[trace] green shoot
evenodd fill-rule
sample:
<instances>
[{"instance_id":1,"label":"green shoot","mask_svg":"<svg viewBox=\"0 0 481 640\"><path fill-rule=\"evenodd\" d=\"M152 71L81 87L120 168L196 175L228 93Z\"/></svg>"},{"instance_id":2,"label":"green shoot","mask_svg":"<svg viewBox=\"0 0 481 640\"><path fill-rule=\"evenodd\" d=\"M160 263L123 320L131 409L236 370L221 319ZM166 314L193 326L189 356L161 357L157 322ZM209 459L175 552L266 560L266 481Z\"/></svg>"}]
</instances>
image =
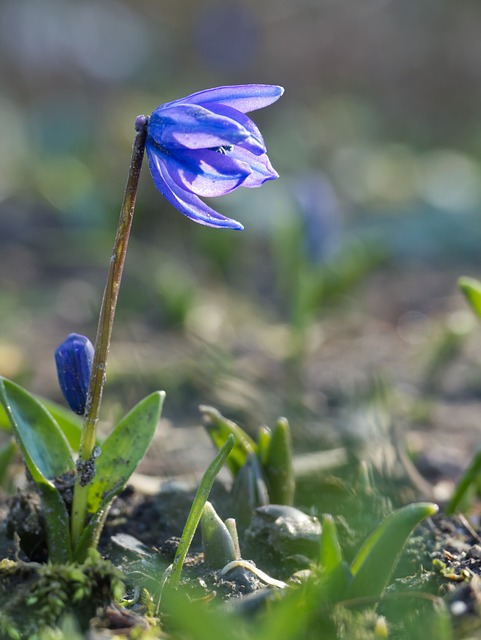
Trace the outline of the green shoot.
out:
<instances>
[{"instance_id":1,"label":"green shoot","mask_svg":"<svg viewBox=\"0 0 481 640\"><path fill-rule=\"evenodd\" d=\"M204 506L208 499L213 484L215 479L223 465L226 461L235 444L235 440L234 435L230 434L216 456L203 475L189 513L173 563L170 575L169 582L172 587L177 588L179 584L182 570L184 562L203 512Z\"/></svg>"}]
</instances>

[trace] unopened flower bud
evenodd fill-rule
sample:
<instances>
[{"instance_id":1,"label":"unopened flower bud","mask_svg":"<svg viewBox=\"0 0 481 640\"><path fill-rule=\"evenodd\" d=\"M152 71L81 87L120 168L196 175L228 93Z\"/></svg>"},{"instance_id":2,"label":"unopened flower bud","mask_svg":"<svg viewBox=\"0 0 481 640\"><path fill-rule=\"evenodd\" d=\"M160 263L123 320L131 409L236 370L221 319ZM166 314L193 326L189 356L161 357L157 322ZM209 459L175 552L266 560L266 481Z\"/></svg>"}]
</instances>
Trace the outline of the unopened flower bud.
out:
<instances>
[{"instance_id":1,"label":"unopened flower bud","mask_svg":"<svg viewBox=\"0 0 481 640\"><path fill-rule=\"evenodd\" d=\"M55 351L55 356L59 385L65 399L70 407L76 414L83 415L85 411L85 407L91 373L94 351L94 347L88 338L79 334L71 333L67 338Z\"/></svg>"}]
</instances>

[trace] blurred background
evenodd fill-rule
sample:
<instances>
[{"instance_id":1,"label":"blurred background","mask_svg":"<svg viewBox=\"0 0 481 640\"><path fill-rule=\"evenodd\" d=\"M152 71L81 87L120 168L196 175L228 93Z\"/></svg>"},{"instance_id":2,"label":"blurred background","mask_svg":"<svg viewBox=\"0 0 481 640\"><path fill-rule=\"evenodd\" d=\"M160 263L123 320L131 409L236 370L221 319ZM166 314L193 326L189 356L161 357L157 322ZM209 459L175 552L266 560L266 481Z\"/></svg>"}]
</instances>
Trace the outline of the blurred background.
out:
<instances>
[{"instance_id":1,"label":"blurred background","mask_svg":"<svg viewBox=\"0 0 481 640\"><path fill-rule=\"evenodd\" d=\"M456 451L451 427L464 428L464 448L477 441L481 388L479 335L456 287L458 275L478 275L481 269L481 5L473 0L338 0L195 1L113 0L0 0L0 373L51 399L60 401L52 351L72 331L95 337L98 310L128 168L136 115L151 113L159 104L211 86L246 83L278 83L287 89L279 103L251 115L263 132L271 161L282 177L258 190L241 189L212 203L217 210L244 223L243 233L196 226L163 201L144 166L111 351L104 418L115 418L153 389L167 390L164 414L169 422L187 429L199 423L198 404L212 404L252 429L285 413L291 421L299 448L334 440L340 431L359 434L359 406L371 403L380 380L393 391L390 413L408 424L421 451L429 430L447 427L435 446Z\"/></svg>"}]
</instances>

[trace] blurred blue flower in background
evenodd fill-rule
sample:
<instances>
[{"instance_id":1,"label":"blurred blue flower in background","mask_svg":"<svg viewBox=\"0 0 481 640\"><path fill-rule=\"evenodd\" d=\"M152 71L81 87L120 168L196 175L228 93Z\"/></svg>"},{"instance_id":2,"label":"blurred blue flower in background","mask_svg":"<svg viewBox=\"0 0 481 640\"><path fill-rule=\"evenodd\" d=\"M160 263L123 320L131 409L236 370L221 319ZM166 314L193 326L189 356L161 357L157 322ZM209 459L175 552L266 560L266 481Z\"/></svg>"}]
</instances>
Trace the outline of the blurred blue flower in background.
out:
<instances>
[{"instance_id":1,"label":"blurred blue flower in background","mask_svg":"<svg viewBox=\"0 0 481 640\"><path fill-rule=\"evenodd\" d=\"M261 186L264 182L278 177L267 156L264 140L258 128L244 113L265 107L276 101L283 94L283 88L278 86L254 84L219 87L202 91L160 106L152 114L149 120L146 146L150 170L156 186L166 199L186 216L201 224L220 228L243 229L241 224L220 214L206 205L198 196L210 197L224 195L242 186L251 188Z\"/></svg>"},{"instance_id":2,"label":"blurred blue flower in background","mask_svg":"<svg viewBox=\"0 0 481 640\"><path fill-rule=\"evenodd\" d=\"M341 206L336 193L329 179L322 172L309 172L297 178L292 188L293 195L298 207L301 223L305 254L311 264L320 264L329 260L338 251L341 240Z\"/></svg>"},{"instance_id":3,"label":"blurred blue flower in background","mask_svg":"<svg viewBox=\"0 0 481 640\"><path fill-rule=\"evenodd\" d=\"M60 388L64 397L72 411L80 415L84 415L87 395L91 373L94 353L94 347L88 338L79 334L71 333L61 345L55 350L55 357L58 379Z\"/></svg>"}]
</instances>

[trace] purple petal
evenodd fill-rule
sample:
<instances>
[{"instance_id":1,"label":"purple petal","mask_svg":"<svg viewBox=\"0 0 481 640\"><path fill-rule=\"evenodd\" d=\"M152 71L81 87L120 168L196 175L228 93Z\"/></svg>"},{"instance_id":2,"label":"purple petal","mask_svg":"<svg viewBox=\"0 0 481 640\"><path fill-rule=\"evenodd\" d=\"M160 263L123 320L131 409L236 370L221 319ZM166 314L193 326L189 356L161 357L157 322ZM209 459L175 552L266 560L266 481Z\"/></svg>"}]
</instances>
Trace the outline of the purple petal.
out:
<instances>
[{"instance_id":1,"label":"purple petal","mask_svg":"<svg viewBox=\"0 0 481 640\"><path fill-rule=\"evenodd\" d=\"M266 153L264 155L258 156L251 153L246 149L240 147L236 147L229 153L229 157L249 166L252 172L246 179L241 186L249 188L259 187L265 182L269 180L273 180L279 177L279 175L272 166Z\"/></svg>"},{"instance_id":2,"label":"purple petal","mask_svg":"<svg viewBox=\"0 0 481 640\"><path fill-rule=\"evenodd\" d=\"M204 225L219 228L230 228L242 231L243 227L239 222L223 216L203 203L197 196L179 187L164 168L162 160L154 147L148 142L146 147L150 171L155 184L157 188L168 201L182 213L196 222Z\"/></svg>"},{"instance_id":3,"label":"purple petal","mask_svg":"<svg viewBox=\"0 0 481 640\"><path fill-rule=\"evenodd\" d=\"M228 155L207 149L201 150L190 150L180 151L166 157L163 161L163 166L178 186L199 196L210 197L225 195L243 184L251 173L250 167L242 161L240 162Z\"/></svg>"},{"instance_id":4,"label":"purple petal","mask_svg":"<svg viewBox=\"0 0 481 640\"><path fill-rule=\"evenodd\" d=\"M234 108L241 112L245 113L266 107L276 101L282 95L284 91L283 87L273 85L252 84L248 85L235 85L218 87L194 93L182 99L167 104L172 105L180 103L199 104L209 105L209 103L220 103Z\"/></svg>"},{"instance_id":5,"label":"purple petal","mask_svg":"<svg viewBox=\"0 0 481 640\"><path fill-rule=\"evenodd\" d=\"M162 107L153 112L148 125L148 134L159 145L165 147L186 147L192 149L209 148L240 143L249 138L250 132L232 118L217 114L201 106L185 104L181 104L176 106Z\"/></svg>"},{"instance_id":6,"label":"purple petal","mask_svg":"<svg viewBox=\"0 0 481 640\"><path fill-rule=\"evenodd\" d=\"M246 139L238 143L242 147L247 149L256 155L260 155L266 152L265 142L259 129L251 119L243 113L229 106L217 103L213 103L208 105L209 110L218 115L227 117L242 126L251 135Z\"/></svg>"}]
</instances>

